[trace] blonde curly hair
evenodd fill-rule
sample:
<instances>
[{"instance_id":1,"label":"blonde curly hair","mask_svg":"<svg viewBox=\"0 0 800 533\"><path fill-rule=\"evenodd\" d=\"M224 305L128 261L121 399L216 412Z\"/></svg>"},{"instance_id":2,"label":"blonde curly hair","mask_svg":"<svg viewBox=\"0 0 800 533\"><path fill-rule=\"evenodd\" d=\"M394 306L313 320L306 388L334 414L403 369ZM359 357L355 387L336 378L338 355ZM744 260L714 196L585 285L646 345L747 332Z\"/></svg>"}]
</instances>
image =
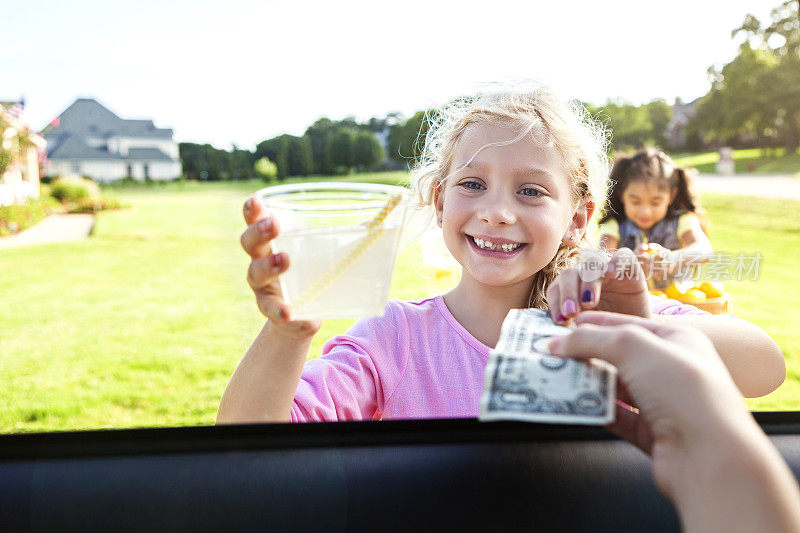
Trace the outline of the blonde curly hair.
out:
<instances>
[{"instance_id":1,"label":"blonde curly hair","mask_svg":"<svg viewBox=\"0 0 800 533\"><path fill-rule=\"evenodd\" d=\"M532 133L539 143L556 148L563 161L565 173L571 178L571 187L575 208L583 200L593 201L597 211L601 211L607 199L609 162L606 153L608 133L604 125L595 121L580 103L563 101L547 88L538 86L527 90L503 90L455 99L440 108L426 113L429 127L420 159L411 170L409 179L419 207L429 210L428 216L433 217L435 192L449 176L460 169L450 170L458 143L467 126L477 123L521 127L521 133L512 140L491 145L504 145L513 143ZM589 244L585 234L579 243L568 245L561 243L555 257L535 275L529 303L530 307L547 308L546 289L561 271L574 262L582 245Z\"/></svg>"}]
</instances>

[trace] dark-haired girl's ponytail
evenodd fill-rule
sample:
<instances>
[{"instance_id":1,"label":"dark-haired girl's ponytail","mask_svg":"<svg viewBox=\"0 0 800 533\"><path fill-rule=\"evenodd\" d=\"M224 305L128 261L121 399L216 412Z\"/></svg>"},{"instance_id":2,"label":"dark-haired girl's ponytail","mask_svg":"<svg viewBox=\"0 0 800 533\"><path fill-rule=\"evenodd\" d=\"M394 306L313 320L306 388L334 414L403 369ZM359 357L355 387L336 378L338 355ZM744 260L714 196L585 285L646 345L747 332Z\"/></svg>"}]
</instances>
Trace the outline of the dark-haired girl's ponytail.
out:
<instances>
[{"instance_id":1,"label":"dark-haired girl's ponytail","mask_svg":"<svg viewBox=\"0 0 800 533\"><path fill-rule=\"evenodd\" d=\"M708 235L710 230L709 223L701 206L698 198L694 191L693 180L694 169L678 167L674 171L676 193L675 197L669 207L669 214L676 214L681 212L692 213L698 217L702 231Z\"/></svg>"}]
</instances>

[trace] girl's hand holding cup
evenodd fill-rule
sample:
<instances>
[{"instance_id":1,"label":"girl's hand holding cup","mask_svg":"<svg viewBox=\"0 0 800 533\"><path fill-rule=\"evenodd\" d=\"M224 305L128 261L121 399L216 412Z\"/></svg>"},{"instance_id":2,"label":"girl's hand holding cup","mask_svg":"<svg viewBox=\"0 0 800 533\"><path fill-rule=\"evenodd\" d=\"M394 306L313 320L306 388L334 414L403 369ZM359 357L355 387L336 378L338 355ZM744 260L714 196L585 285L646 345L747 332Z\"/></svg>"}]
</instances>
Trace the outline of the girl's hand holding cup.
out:
<instances>
[{"instance_id":1,"label":"girl's hand holding cup","mask_svg":"<svg viewBox=\"0 0 800 533\"><path fill-rule=\"evenodd\" d=\"M255 196L251 196L244 204L243 212L245 221L248 226L241 236L242 247L251 258L247 276L248 282L255 295L258 307L262 314L268 318L274 327L291 336L303 338L311 337L321 328L321 321L292 321L290 309L284 300L278 279L278 276L288 269L290 262L287 253L273 253L270 243L278 234L280 230L278 222Z\"/></svg>"},{"instance_id":2,"label":"girl's hand holding cup","mask_svg":"<svg viewBox=\"0 0 800 533\"><path fill-rule=\"evenodd\" d=\"M601 252L589 249L582 250L578 264L563 271L547 289L547 299L552 317L555 322L562 325L567 323L582 311L590 309L613 312L647 318L651 316L651 305L646 279L636 256L628 248L620 248L609 258Z\"/></svg>"}]
</instances>

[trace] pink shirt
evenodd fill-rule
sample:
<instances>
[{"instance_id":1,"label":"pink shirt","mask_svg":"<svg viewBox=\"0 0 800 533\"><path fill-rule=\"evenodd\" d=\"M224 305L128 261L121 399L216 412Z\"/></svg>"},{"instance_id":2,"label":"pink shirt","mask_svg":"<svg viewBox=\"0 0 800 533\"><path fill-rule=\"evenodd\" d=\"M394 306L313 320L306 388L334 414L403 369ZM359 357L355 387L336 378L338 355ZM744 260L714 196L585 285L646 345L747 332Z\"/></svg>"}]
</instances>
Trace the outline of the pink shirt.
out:
<instances>
[{"instance_id":1,"label":"pink shirt","mask_svg":"<svg viewBox=\"0 0 800 533\"><path fill-rule=\"evenodd\" d=\"M467 332L450 313L441 296L410 302L389 300L383 316L359 320L345 335L333 337L324 344L321 357L305 363L291 409L291 422L352 420L474 417L478 415L484 372L490 349ZM692 306L653 297L653 313L666 315L687 314L709 314Z\"/></svg>"}]
</instances>

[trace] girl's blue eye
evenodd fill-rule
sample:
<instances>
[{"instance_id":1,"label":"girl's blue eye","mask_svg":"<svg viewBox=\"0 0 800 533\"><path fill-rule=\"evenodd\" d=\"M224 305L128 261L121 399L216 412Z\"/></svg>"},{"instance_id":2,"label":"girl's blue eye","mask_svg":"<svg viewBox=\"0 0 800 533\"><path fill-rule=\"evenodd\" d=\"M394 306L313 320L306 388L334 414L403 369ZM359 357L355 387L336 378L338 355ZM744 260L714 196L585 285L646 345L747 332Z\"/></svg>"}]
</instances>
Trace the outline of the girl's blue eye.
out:
<instances>
[{"instance_id":1,"label":"girl's blue eye","mask_svg":"<svg viewBox=\"0 0 800 533\"><path fill-rule=\"evenodd\" d=\"M543 192L538 189L531 187L527 187L520 190L521 193L526 196L534 197L538 197L543 196Z\"/></svg>"},{"instance_id":2,"label":"girl's blue eye","mask_svg":"<svg viewBox=\"0 0 800 533\"><path fill-rule=\"evenodd\" d=\"M473 181L466 181L459 183L459 187L460 186L466 189L473 190L479 190L482 186L479 182Z\"/></svg>"}]
</instances>

